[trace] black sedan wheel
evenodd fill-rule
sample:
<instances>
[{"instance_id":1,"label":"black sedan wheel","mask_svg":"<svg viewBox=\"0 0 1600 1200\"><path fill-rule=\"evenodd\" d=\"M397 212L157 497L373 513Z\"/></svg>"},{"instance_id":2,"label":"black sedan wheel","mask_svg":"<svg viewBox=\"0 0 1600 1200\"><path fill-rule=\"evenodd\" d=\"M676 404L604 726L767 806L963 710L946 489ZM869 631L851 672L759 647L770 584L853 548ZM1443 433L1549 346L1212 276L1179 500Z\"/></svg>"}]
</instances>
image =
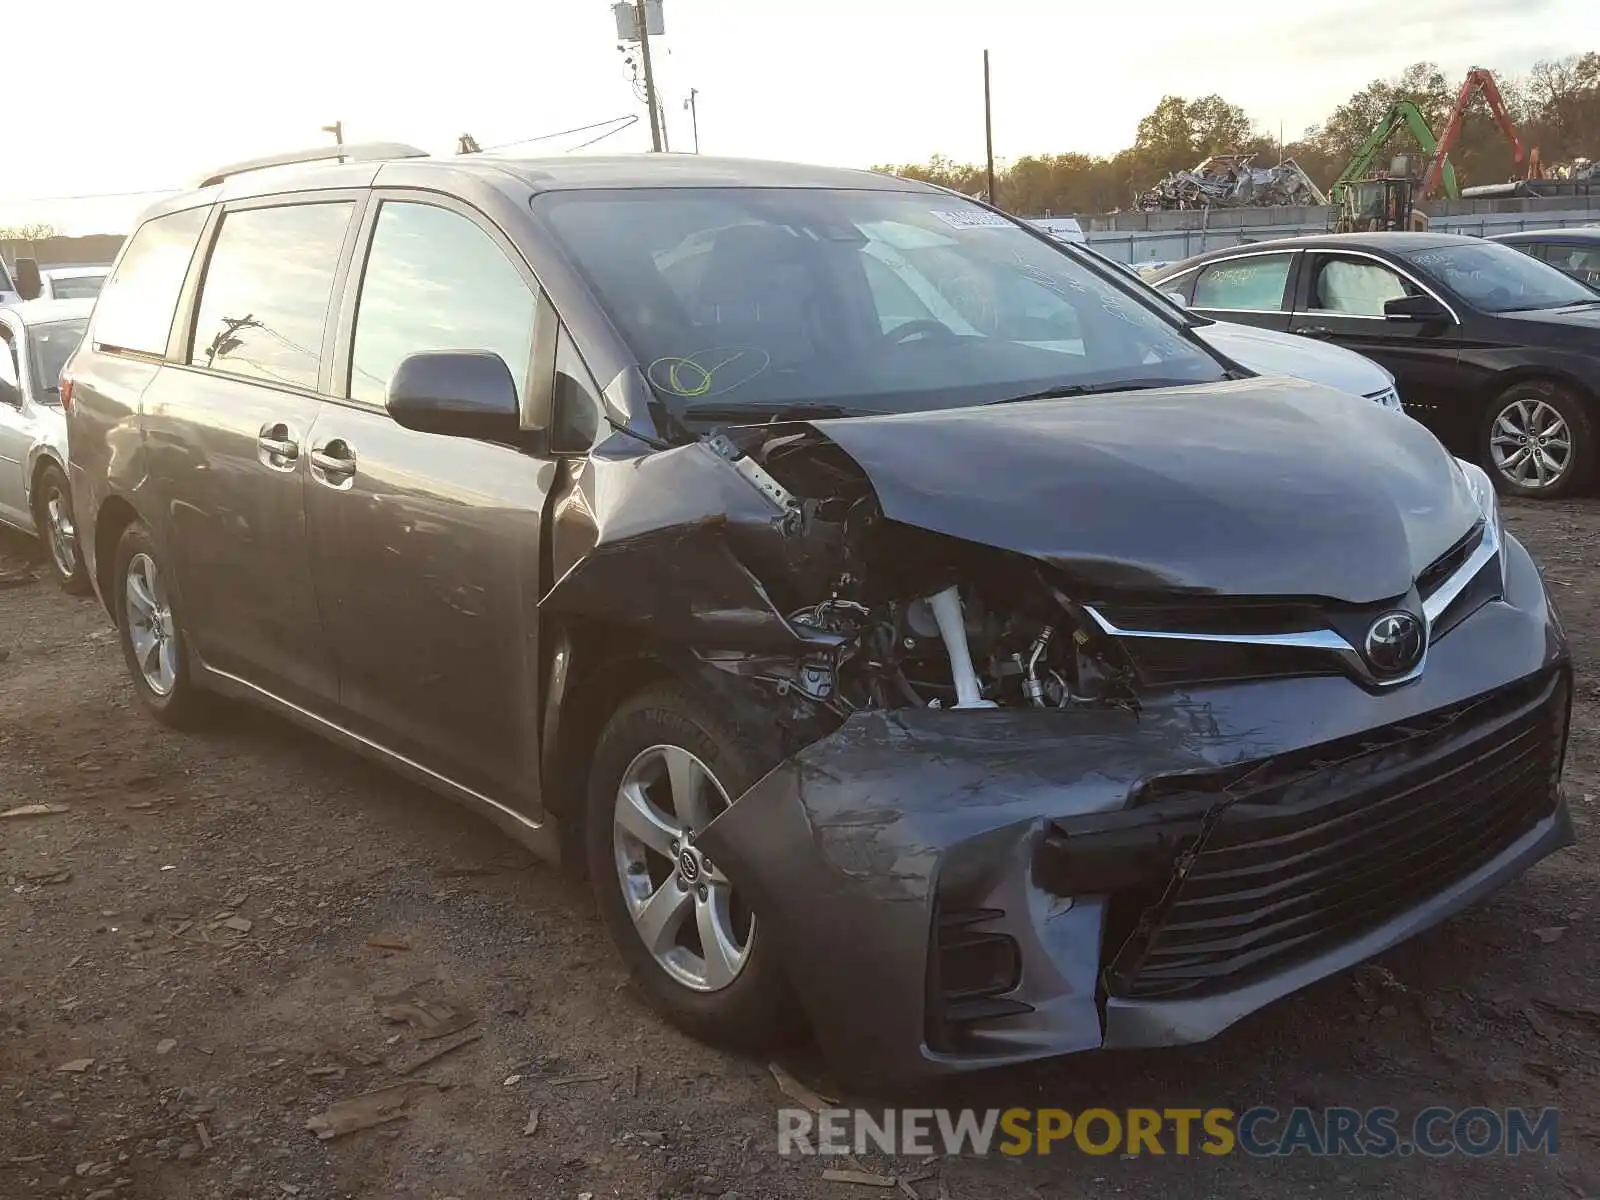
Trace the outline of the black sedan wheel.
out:
<instances>
[{"instance_id":1,"label":"black sedan wheel","mask_svg":"<svg viewBox=\"0 0 1600 1200\"><path fill-rule=\"evenodd\" d=\"M1502 493L1533 498L1555 498L1571 494L1591 478L1595 450L1593 428L1588 414L1579 399L1552 382L1532 381L1507 388L1488 408L1482 434L1485 462Z\"/></svg>"},{"instance_id":2,"label":"black sedan wheel","mask_svg":"<svg viewBox=\"0 0 1600 1200\"><path fill-rule=\"evenodd\" d=\"M758 753L729 724L673 686L660 686L643 691L621 707L602 734L594 756L586 815L586 857L601 914L636 982L660 1011L685 1031L705 1041L751 1052L791 1039L801 1024L776 954L735 881L700 847L698 836L762 771Z\"/></svg>"}]
</instances>

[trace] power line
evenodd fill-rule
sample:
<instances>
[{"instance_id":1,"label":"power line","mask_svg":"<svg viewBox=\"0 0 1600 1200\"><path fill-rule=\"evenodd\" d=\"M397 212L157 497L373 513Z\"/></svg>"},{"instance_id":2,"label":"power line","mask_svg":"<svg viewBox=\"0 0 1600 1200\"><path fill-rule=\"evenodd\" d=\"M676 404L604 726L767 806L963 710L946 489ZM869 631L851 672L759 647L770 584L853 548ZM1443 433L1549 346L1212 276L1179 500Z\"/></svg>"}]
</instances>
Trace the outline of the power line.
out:
<instances>
[{"instance_id":1,"label":"power line","mask_svg":"<svg viewBox=\"0 0 1600 1200\"><path fill-rule=\"evenodd\" d=\"M638 123L639 119L638 114L630 114L623 122L616 127L576 146L569 148L568 152L584 149L625 130Z\"/></svg>"},{"instance_id":2,"label":"power line","mask_svg":"<svg viewBox=\"0 0 1600 1200\"><path fill-rule=\"evenodd\" d=\"M185 185L170 185L137 190L10 198L0 198L0 204L27 204L90 200L101 200L174 194L186 190ZM480 152L485 153L586 132L613 125L618 127L573 149L580 149L631 126L639 120L636 113L553 132L514 140L483 148Z\"/></svg>"},{"instance_id":3,"label":"power line","mask_svg":"<svg viewBox=\"0 0 1600 1200\"><path fill-rule=\"evenodd\" d=\"M483 152L487 153L514 146L518 146L540 141L549 140L572 134L585 132L621 122L625 123L623 127L637 121L637 114L626 115L555 132L515 140L484 148Z\"/></svg>"},{"instance_id":4,"label":"power line","mask_svg":"<svg viewBox=\"0 0 1600 1200\"><path fill-rule=\"evenodd\" d=\"M107 199L148 196L162 194L169 194L185 190L179 186L167 186L132 191L89 193L66 195L10 198L0 198L0 204L14 204Z\"/></svg>"}]
</instances>

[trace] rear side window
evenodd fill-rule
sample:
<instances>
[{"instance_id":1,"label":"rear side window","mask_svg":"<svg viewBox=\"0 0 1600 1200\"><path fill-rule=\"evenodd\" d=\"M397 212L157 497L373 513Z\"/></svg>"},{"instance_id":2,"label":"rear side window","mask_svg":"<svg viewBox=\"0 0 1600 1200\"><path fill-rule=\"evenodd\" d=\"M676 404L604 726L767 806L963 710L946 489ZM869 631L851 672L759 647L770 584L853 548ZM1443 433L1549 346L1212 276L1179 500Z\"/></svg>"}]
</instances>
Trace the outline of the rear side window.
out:
<instances>
[{"instance_id":1,"label":"rear side window","mask_svg":"<svg viewBox=\"0 0 1600 1200\"><path fill-rule=\"evenodd\" d=\"M349 393L352 399L381 406L391 376L404 358L415 353L452 350L495 351L507 364L522 400L532 351L537 296L495 240L469 218L439 206L387 200L378 213L359 298Z\"/></svg>"},{"instance_id":2,"label":"rear side window","mask_svg":"<svg viewBox=\"0 0 1600 1200\"><path fill-rule=\"evenodd\" d=\"M201 207L148 220L135 234L100 295L94 314L91 341L95 344L156 355L165 353L178 298L209 211Z\"/></svg>"},{"instance_id":3,"label":"rear side window","mask_svg":"<svg viewBox=\"0 0 1600 1200\"><path fill-rule=\"evenodd\" d=\"M1193 306L1197 308L1232 310L1281 311L1293 255L1278 255L1262 255L1226 261L1204 268L1196 283Z\"/></svg>"},{"instance_id":4,"label":"rear side window","mask_svg":"<svg viewBox=\"0 0 1600 1200\"><path fill-rule=\"evenodd\" d=\"M317 387L322 360L322 344L339 257L354 206L349 201L239 210L224 215L200 291L191 364L266 382L311 389Z\"/></svg>"}]
</instances>

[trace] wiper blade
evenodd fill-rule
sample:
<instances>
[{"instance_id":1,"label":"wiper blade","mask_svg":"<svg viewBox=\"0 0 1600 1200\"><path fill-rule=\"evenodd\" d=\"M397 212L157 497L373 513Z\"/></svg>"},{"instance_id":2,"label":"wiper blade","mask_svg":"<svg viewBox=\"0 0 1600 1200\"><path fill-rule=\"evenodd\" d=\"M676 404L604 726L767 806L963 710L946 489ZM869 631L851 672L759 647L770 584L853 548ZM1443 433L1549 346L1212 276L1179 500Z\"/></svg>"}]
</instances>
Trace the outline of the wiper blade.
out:
<instances>
[{"instance_id":1,"label":"wiper blade","mask_svg":"<svg viewBox=\"0 0 1600 1200\"><path fill-rule=\"evenodd\" d=\"M1163 379L1140 379L1101 384L1079 384L1061 385L1017 396L1001 398L987 403L994 404L1020 403L1039 400L1182 386L1175 381Z\"/></svg>"},{"instance_id":2,"label":"wiper blade","mask_svg":"<svg viewBox=\"0 0 1600 1200\"><path fill-rule=\"evenodd\" d=\"M721 422L737 424L749 424L775 422L786 420L811 420L834 419L860 414L866 410L850 410L838 405L824 404L722 405L700 404L685 407L681 414L684 419L706 422Z\"/></svg>"}]
</instances>

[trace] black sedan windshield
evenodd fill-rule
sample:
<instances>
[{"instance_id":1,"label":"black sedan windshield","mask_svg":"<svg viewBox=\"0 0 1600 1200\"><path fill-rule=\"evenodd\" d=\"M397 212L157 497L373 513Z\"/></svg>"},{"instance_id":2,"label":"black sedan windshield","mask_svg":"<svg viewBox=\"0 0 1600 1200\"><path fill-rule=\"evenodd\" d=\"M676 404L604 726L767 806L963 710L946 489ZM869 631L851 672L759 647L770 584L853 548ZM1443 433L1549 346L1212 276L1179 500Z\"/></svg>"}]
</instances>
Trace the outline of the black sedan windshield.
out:
<instances>
[{"instance_id":1,"label":"black sedan windshield","mask_svg":"<svg viewBox=\"0 0 1600 1200\"><path fill-rule=\"evenodd\" d=\"M1542 310L1596 302L1596 292L1545 263L1500 244L1487 242L1436 247L1407 254L1409 261L1483 312L1494 313Z\"/></svg>"},{"instance_id":2,"label":"black sedan windshield","mask_svg":"<svg viewBox=\"0 0 1600 1200\"><path fill-rule=\"evenodd\" d=\"M58 393L60 374L68 359L83 337L87 324L87 319L79 319L44 323L30 326L28 331L35 397L45 402L53 402Z\"/></svg>"},{"instance_id":3,"label":"black sedan windshield","mask_svg":"<svg viewBox=\"0 0 1600 1200\"><path fill-rule=\"evenodd\" d=\"M1209 383L1227 377L1222 365L1177 327L1076 260L1004 218L954 196L862 190L729 188L567 192L541 196L540 210L634 352L655 392L678 415L692 421L766 416L789 407L832 408L846 414L911 411L987 402L1054 389L1090 390Z\"/></svg>"}]
</instances>

